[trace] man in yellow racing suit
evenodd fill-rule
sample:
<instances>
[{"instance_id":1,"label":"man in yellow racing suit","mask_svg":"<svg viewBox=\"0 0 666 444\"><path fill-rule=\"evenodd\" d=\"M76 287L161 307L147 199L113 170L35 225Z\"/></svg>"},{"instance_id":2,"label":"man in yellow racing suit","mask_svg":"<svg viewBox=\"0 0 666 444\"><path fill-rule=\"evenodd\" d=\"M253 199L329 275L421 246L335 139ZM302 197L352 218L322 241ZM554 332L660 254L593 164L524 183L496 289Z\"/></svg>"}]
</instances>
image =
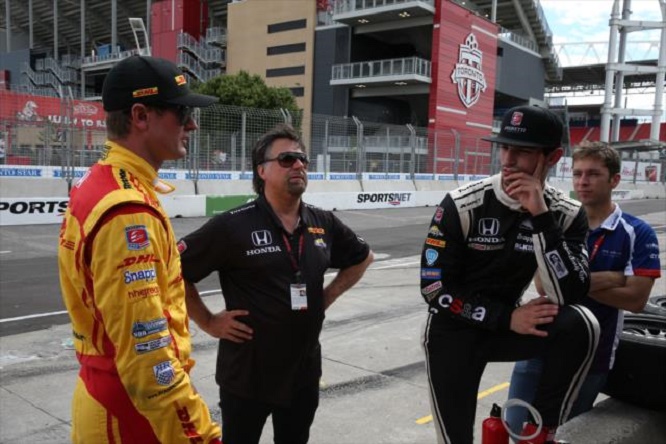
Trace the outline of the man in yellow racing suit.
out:
<instances>
[{"instance_id":1,"label":"man in yellow racing suit","mask_svg":"<svg viewBox=\"0 0 666 444\"><path fill-rule=\"evenodd\" d=\"M198 126L192 118L192 107L209 106L215 98L191 93L181 72L170 61L149 57L133 56L118 63L107 76L103 90L104 107L107 112L107 150L103 159L93 166L72 189L69 205L60 231L59 264L62 294L71 318L77 356L81 366L72 404L72 441L76 443L221 443L221 430L211 419L207 405L191 383L189 372L193 365L180 260L172 227L155 193L170 187L158 179L157 172L163 161L185 156L187 135Z\"/></svg>"}]
</instances>

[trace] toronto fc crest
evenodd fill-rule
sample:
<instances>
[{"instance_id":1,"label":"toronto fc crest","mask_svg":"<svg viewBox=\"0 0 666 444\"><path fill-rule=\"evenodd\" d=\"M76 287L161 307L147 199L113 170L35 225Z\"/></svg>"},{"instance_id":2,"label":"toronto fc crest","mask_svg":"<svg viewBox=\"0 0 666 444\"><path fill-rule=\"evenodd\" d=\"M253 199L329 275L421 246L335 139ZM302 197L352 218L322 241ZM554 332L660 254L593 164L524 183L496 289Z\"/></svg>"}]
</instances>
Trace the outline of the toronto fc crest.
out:
<instances>
[{"instance_id":1,"label":"toronto fc crest","mask_svg":"<svg viewBox=\"0 0 666 444\"><path fill-rule=\"evenodd\" d=\"M462 103L468 108L476 104L480 97L481 92L484 92L486 88L486 82L484 74L482 70L482 63L483 53L478 47L478 43L475 34L471 33L465 38L465 43L460 45L459 52L459 59L451 75L452 82L457 84L458 94Z\"/></svg>"}]
</instances>

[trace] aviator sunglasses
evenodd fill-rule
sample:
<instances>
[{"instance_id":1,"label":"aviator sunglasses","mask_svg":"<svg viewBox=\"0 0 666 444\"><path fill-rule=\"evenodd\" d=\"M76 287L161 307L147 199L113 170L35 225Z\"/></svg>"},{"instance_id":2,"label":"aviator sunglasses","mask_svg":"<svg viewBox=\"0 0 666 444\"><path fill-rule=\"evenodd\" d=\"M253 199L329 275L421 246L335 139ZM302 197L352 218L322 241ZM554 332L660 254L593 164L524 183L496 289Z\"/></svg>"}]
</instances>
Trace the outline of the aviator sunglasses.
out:
<instances>
[{"instance_id":1,"label":"aviator sunglasses","mask_svg":"<svg viewBox=\"0 0 666 444\"><path fill-rule=\"evenodd\" d=\"M298 159L307 169L309 162L308 156L304 153L298 152L281 152L277 157L270 159L266 159L260 163L263 163L277 161L280 166L284 168L291 168Z\"/></svg>"}]
</instances>

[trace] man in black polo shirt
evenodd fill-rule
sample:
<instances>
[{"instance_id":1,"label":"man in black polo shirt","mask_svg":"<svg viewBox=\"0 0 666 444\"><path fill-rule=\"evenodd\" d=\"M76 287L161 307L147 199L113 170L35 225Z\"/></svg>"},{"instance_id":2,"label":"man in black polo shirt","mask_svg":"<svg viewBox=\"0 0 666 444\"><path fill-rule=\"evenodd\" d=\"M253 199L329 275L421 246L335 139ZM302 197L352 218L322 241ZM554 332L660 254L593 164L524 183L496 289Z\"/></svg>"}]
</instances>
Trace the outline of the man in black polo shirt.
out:
<instances>
[{"instance_id":1,"label":"man in black polo shirt","mask_svg":"<svg viewBox=\"0 0 666 444\"><path fill-rule=\"evenodd\" d=\"M373 257L367 244L330 212L304 204L300 198L306 188L308 159L299 135L288 125L279 125L260 138L253 151L253 186L259 196L255 201L214 217L202 227L179 241L189 316L207 333L220 339L216 376L220 391L224 443L229 444L258 444L266 418L272 414L275 443L306 443L318 404L321 361L319 338L325 311L343 292L350 288L361 278ZM214 271L218 272L227 310L212 314L201 300L194 284ZM329 267L339 269L337 276L324 289L324 274Z\"/></svg>"}]
</instances>

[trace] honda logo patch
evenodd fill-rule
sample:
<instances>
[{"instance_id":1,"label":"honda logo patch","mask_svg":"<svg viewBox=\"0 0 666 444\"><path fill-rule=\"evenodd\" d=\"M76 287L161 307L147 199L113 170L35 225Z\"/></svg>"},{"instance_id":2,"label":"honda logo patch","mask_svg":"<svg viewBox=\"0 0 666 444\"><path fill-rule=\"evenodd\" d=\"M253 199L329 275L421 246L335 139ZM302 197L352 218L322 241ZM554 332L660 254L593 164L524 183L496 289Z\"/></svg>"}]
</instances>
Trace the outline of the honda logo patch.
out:
<instances>
[{"instance_id":1,"label":"honda logo patch","mask_svg":"<svg viewBox=\"0 0 666 444\"><path fill-rule=\"evenodd\" d=\"M495 236L499 234L500 223L498 219L494 218L483 218L479 220L478 229L480 235L485 236Z\"/></svg>"},{"instance_id":2,"label":"honda logo patch","mask_svg":"<svg viewBox=\"0 0 666 444\"><path fill-rule=\"evenodd\" d=\"M267 246L273 244L272 236L271 232L267 230L258 230L260 231L255 231L251 233L252 240L253 244L257 247Z\"/></svg>"}]
</instances>

